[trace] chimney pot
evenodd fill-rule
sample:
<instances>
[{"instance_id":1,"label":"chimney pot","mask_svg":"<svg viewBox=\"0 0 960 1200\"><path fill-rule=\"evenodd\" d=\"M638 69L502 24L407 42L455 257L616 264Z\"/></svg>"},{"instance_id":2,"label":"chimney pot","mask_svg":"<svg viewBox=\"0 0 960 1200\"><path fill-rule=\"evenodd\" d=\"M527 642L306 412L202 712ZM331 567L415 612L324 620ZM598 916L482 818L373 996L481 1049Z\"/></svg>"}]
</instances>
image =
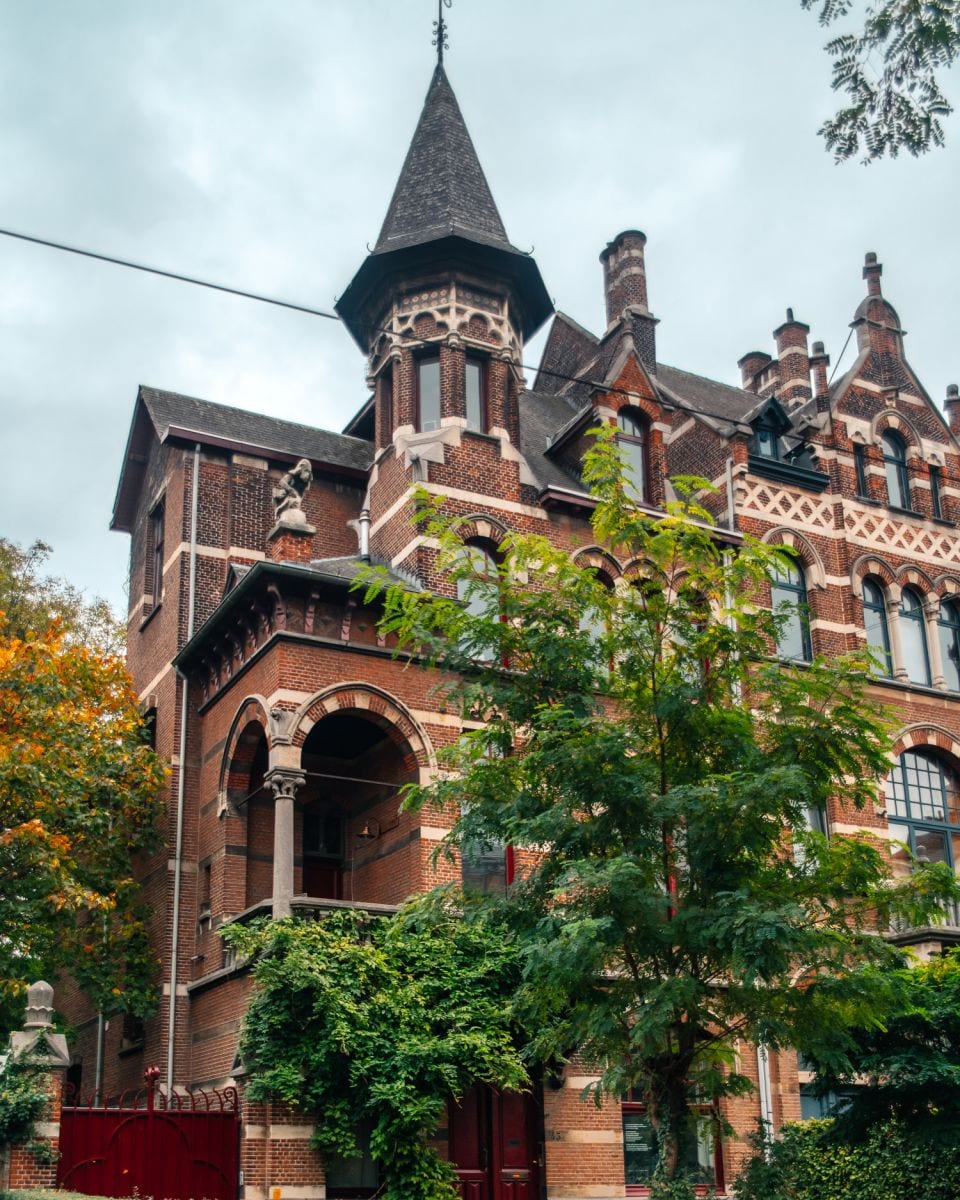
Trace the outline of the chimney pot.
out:
<instances>
[{"instance_id":1,"label":"chimney pot","mask_svg":"<svg viewBox=\"0 0 960 1200\"><path fill-rule=\"evenodd\" d=\"M825 352L824 342L820 341L815 341L812 345L812 355L816 356L819 355L823 355Z\"/></svg>"},{"instance_id":2,"label":"chimney pot","mask_svg":"<svg viewBox=\"0 0 960 1200\"><path fill-rule=\"evenodd\" d=\"M786 318L787 322L794 322L794 313L792 307L788 307L786 310Z\"/></svg>"},{"instance_id":3,"label":"chimney pot","mask_svg":"<svg viewBox=\"0 0 960 1200\"><path fill-rule=\"evenodd\" d=\"M868 252L865 256L865 262L862 273L868 284L868 296L879 296L881 292L880 278L882 274L882 266L877 260L876 252Z\"/></svg>"},{"instance_id":4,"label":"chimney pot","mask_svg":"<svg viewBox=\"0 0 960 1200\"><path fill-rule=\"evenodd\" d=\"M954 434L960 437L960 390L956 383L948 385L946 390L945 409L949 427Z\"/></svg>"}]
</instances>

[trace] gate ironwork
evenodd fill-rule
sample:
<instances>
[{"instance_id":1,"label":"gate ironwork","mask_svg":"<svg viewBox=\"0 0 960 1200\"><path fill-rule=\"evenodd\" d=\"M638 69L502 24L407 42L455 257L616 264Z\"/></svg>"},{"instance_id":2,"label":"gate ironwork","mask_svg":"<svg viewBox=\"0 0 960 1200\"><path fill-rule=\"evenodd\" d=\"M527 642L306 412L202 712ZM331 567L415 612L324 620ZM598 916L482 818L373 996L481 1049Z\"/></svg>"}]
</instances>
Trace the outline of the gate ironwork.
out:
<instances>
[{"instance_id":1,"label":"gate ironwork","mask_svg":"<svg viewBox=\"0 0 960 1200\"><path fill-rule=\"evenodd\" d=\"M146 1087L100 1104L67 1094L61 1115L57 1185L86 1194L108 1197L129 1197L135 1194L157 1200L235 1200L239 1188L239 1103L236 1088L167 1095L157 1089L160 1068L152 1067L145 1074Z\"/></svg>"}]
</instances>

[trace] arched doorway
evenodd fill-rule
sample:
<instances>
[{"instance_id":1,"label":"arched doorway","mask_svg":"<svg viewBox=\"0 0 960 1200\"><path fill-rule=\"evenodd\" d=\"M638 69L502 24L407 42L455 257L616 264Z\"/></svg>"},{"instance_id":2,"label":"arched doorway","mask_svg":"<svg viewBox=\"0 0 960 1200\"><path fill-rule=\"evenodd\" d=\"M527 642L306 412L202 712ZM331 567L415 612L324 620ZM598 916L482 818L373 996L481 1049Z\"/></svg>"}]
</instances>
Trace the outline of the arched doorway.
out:
<instances>
[{"instance_id":1,"label":"arched doorway","mask_svg":"<svg viewBox=\"0 0 960 1200\"><path fill-rule=\"evenodd\" d=\"M412 815L400 813L402 785L415 779L418 766L407 742L389 722L371 713L340 710L322 717L311 729L302 747L301 767L307 779L298 794L298 815L295 836L295 891L312 899L391 904L398 903L418 887L419 869L411 860L411 831L416 822Z\"/></svg>"}]
</instances>

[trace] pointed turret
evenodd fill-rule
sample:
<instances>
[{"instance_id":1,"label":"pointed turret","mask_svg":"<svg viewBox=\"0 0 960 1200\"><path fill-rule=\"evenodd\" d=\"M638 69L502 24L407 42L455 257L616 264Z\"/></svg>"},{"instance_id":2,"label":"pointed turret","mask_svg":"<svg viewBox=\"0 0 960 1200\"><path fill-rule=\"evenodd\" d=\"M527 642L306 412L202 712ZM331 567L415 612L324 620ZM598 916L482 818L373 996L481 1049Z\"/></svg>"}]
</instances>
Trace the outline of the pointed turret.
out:
<instances>
[{"instance_id":1,"label":"pointed turret","mask_svg":"<svg viewBox=\"0 0 960 1200\"><path fill-rule=\"evenodd\" d=\"M516 310L518 330L524 339L537 330L553 309L535 261L510 243L455 96L442 65L437 65L376 245L335 306L360 347L368 353L376 328L382 325L393 284L429 272L464 271L475 276L481 274L506 286Z\"/></svg>"}]
</instances>

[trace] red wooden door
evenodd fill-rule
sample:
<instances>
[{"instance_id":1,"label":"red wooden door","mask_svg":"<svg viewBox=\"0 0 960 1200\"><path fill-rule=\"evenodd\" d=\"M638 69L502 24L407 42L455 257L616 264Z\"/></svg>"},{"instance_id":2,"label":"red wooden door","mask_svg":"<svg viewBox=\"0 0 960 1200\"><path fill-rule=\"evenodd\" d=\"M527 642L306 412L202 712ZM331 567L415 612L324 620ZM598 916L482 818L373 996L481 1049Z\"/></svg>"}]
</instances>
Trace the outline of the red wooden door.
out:
<instances>
[{"instance_id":1,"label":"red wooden door","mask_svg":"<svg viewBox=\"0 0 960 1200\"><path fill-rule=\"evenodd\" d=\"M456 1164L462 1200L538 1200L540 1186L540 1175L538 1157L539 1133L539 1109L531 1094L499 1093L483 1087L471 1088L458 1106L451 1106L449 1116L450 1156Z\"/></svg>"}]
</instances>

